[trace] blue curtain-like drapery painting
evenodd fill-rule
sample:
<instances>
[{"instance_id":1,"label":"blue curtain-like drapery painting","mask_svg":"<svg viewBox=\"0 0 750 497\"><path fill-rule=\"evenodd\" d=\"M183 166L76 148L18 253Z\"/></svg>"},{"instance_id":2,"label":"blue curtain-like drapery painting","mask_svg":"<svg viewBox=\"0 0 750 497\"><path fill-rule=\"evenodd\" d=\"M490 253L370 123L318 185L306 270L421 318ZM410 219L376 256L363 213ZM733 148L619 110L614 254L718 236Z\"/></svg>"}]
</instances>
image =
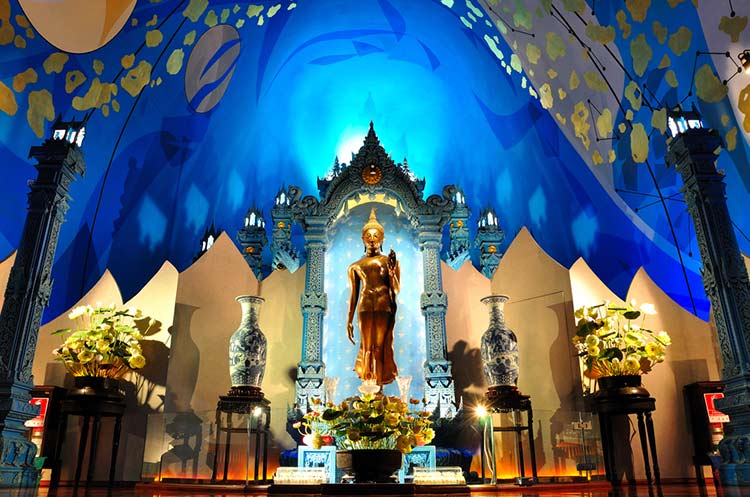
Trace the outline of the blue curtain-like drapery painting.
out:
<instances>
[{"instance_id":1,"label":"blue curtain-like drapery painting","mask_svg":"<svg viewBox=\"0 0 750 497\"><path fill-rule=\"evenodd\" d=\"M577 81L554 65L554 53L578 50L574 42L539 31L526 45L506 42L507 26L491 17L482 3L465 0L310 0L248 3L213 0L102 2L102 25L75 24L53 11L67 2L0 1L0 160L4 180L0 184L0 259L10 255L18 244L25 215L26 182L36 176L26 154L44 139L55 116L89 118L83 148L88 172L70 189L73 200L61 233L54 271L54 288L45 321L71 307L109 268L126 299L136 293L167 260L181 272L194 261L203 234L212 224L234 237L252 204L269 213L276 192L285 184L300 185L306 194L316 194L316 178L328 173L336 157L346 163L361 144L371 120L385 149L400 163L406 158L415 175L426 178L426 193L438 193L443 184L459 184L475 217L490 202L496 209L509 243L524 225L545 251L566 267L582 257L611 289L623 297L640 266L676 302L705 319L709 309L700 278L700 261L684 203L668 201L668 210L647 207L658 183L665 196L677 195L680 185L675 173L664 165L665 142L657 112L678 102L692 85L694 51L707 49L700 17L692 3L655 0L644 20L636 21L640 13L598 1L596 18L602 26L615 26L611 44L624 54L641 42L650 46L649 60L622 56L622 66L640 82L638 93L626 81L611 90L629 107L607 109L608 123L584 101L572 116L557 114L542 86L532 84L531 74L564 80L569 92L582 85L598 90L599 81L582 73ZM694 98L708 122L736 127L732 151L723 151L718 165L727 172L729 205L739 233L749 233L747 143L725 96L714 98ZM565 130L574 124L577 139L608 131L611 154L592 158L580 152ZM516 2L491 2L518 30L525 26ZM66 48L56 25L64 22L70 38L80 30L80 46ZM684 58L676 53L686 37L671 39L686 26L691 32ZM637 159L637 152L649 156L657 183ZM572 2L551 2L568 15L577 8ZM542 1L538 12L525 12L531 19L547 15ZM663 43L652 18L670 35ZM750 252L750 242L738 234L741 250ZM647 99L660 103L645 116ZM614 194L626 190L642 192L640 197Z\"/></svg>"}]
</instances>

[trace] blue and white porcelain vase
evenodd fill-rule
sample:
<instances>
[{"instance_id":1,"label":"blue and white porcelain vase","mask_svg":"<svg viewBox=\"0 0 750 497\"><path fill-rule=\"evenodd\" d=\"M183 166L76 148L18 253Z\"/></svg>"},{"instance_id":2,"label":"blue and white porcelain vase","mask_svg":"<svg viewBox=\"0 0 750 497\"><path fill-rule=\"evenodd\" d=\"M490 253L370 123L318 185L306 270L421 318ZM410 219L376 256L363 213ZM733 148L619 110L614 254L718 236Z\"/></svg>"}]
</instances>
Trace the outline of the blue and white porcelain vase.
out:
<instances>
[{"instance_id":1,"label":"blue and white porcelain vase","mask_svg":"<svg viewBox=\"0 0 750 497\"><path fill-rule=\"evenodd\" d=\"M503 307L510 297L503 295L491 295L480 300L489 307L490 314L490 323L488 328L481 337L481 356L484 375L489 387L504 386L516 387L519 369L518 362L518 345L516 335L505 326Z\"/></svg>"},{"instance_id":2,"label":"blue and white porcelain vase","mask_svg":"<svg viewBox=\"0 0 750 497\"><path fill-rule=\"evenodd\" d=\"M242 320L238 328L231 336L229 347L229 363L231 383L232 388L260 388L264 374L266 363L267 341L258 324L259 308L265 299L254 296L238 296L236 299L242 307Z\"/></svg>"}]
</instances>

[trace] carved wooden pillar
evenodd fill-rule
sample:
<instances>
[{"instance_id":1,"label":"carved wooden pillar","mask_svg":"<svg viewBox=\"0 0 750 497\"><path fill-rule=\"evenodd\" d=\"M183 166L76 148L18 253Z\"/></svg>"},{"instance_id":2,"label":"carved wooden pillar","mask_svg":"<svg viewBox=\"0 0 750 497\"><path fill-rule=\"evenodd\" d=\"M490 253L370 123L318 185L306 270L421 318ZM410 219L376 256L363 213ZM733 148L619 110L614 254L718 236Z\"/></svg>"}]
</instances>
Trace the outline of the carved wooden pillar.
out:
<instances>
[{"instance_id":1,"label":"carved wooden pillar","mask_svg":"<svg viewBox=\"0 0 750 497\"><path fill-rule=\"evenodd\" d=\"M424 364L425 372L425 395L428 410L440 409L440 414L445 415L455 409L455 392L450 363L447 358L446 331L446 323L447 295L443 292L440 254L442 234L439 216L426 215L421 217L418 229L418 239L423 258L424 284L424 291L421 296L421 308L425 319L427 356Z\"/></svg>"},{"instance_id":2,"label":"carved wooden pillar","mask_svg":"<svg viewBox=\"0 0 750 497\"><path fill-rule=\"evenodd\" d=\"M68 207L68 190L76 175L84 175L85 166L79 145L83 135L83 122L62 123L58 120L53 126L53 137L46 140L42 145L30 148L30 156L37 160L35 167L38 171L37 179L29 184L28 211L15 261L10 273L0 319L0 486L36 486L38 472L33 465L37 447L27 439L25 421L35 416L37 408L29 404L30 392L34 382L31 372L43 309L47 306L52 286L51 272L61 225Z\"/></svg>"},{"instance_id":3,"label":"carved wooden pillar","mask_svg":"<svg viewBox=\"0 0 750 497\"><path fill-rule=\"evenodd\" d=\"M729 484L747 484L750 480L750 461L747 456L750 445L750 281L738 245L726 203L723 175L716 170L715 162L722 140L716 131L699 128L688 130L670 141L667 162L675 165L684 182L683 189L689 212L693 220L703 266L704 287L711 304L723 361L722 379L725 385L725 398L716 401L717 406L730 417L730 423L724 426L728 433L718 446L723 459L719 471L723 482Z\"/></svg>"},{"instance_id":4,"label":"carved wooden pillar","mask_svg":"<svg viewBox=\"0 0 750 497\"><path fill-rule=\"evenodd\" d=\"M325 367L322 361L322 338L323 322L327 306L327 298L324 285L326 239L326 228L327 218L320 216L310 216L305 218L306 229L305 230L306 268L305 291L301 298L301 308L303 316L303 359L298 365L298 370L296 384L296 403L304 409L310 398L315 397L324 398L324 392L323 382L325 375Z\"/></svg>"}]
</instances>

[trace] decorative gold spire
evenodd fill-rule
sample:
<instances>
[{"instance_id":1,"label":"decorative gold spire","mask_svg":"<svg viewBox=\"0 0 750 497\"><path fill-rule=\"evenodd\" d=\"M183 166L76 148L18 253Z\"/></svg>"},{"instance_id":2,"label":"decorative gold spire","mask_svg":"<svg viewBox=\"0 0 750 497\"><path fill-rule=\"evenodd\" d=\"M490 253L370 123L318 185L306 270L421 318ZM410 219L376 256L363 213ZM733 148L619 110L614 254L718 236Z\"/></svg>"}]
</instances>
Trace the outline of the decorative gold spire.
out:
<instances>
[{"instance_id":1,"label":"decorative gold spire","mask_svg":"<svg viewBox=\"0 0 750 497\"><path fill-rule=\"evenodd\" d=\"M370 229L376 229L382 238L384 235L384 229L382 225L378 221L376 216L375 207L371 208L371 212L368 220L363 227L362 231L363 235Z\"/></svg>"}]
</instances>

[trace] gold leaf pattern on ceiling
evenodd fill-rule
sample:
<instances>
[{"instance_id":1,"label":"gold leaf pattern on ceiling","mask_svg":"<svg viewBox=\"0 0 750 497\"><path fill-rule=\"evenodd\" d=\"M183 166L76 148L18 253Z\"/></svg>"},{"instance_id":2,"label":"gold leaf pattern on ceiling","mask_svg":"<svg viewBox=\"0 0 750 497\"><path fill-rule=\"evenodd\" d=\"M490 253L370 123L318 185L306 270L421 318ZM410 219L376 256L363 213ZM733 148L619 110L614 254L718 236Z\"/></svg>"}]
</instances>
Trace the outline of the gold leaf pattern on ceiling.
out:
<instances>
[{"instance_id":1,"label":"gold leaf pattern on ceiling","mask_svg":"<svg viewBox=\"0 0 750 497\"><path fill-rule=\"evenodd\" d=\"M634 123L630 136L631 151L631 155L635 163L641 163L645 162L648 156L649 144L648 136L642 123Z\"/></svg>"},{"instance_id":2,"label":"gold leaf pattern on ceiling","mask_svg":"<svg viewBox=\"0 0 750 497\"><path fill-rule=\"evenodd\" d=\"M723 115L722 113L721 120L722 126L727 126L727 123L728 125L730 119L728 114L724 113Z\"/></svg>"},{"instance_id":3,"label":"gold leaf pattern on ceiling","mask_svg":"<svg viewBox=\"0 0 750 497\"><path fill-rule=\"evenodd\" d=\"M730 152L736 149L737 143L737 134L738 130L736 126L731 129L731 130L727 132L726 137L727 150Z\"/></svg>"},{"instance_id":4,"label":"gold leaf pattern on ceiling","mask_svg":"<svg viewBox=\"0 0 750 497\"><path fill-rule=\"evenodd\" d=\"M627 15L623 10L619 10L616 14L616 19L620 30L622 34L623 39L627 39L631 33L632 25L627 22Z\"/></svg>"},{"instance_id":5,"label":"gold leaf pattern on ceiling","mask_svg":"<svg viewBox=\"0 0 750 497\"><path fill-rule=\"evenodd\" d=\"M517 2L516 5L516 10L513 16L513 21L516 28L520 27L528 31L533 30L533 17L531 13L527 11L523 2Z\"/></svg>"},{"instance_id":6,"label":"gold leaf pattern on ceiling","mask_svg":"<svg viewBox=\"0 0 750 497\"><path fill-rule=\"evenodd\" d=\"M707 102L717 102L723 99L727 93L727 88L717 76L713 72L709 64L705 64L696 71L695 80L696 93L698 97Z\"/></svg>"},{"instance_id":7,"label":"gold leaf pattern on ceiling","mask_svg":"<svg viewBox=\"0 0 750 497\"><path fill-rule=\"evenodd\" d=\"M558 58L566 54L566 45L562 38L558 34L554 32L548 32L546 35L546 48L547 54L550 60L554 61Z\"/></svg>"},{"instance_id":8,"label":"gold leaf pattern on ceiling","mask_svg":"<svg viewBox=\"0 0 750 497\"><path fill-rule=\"evenodd\" d=\"M580 80L578 75L574 68L571 72L569 80L569 86L570 90L574 90L578 88L580 84Z\"/></svg>"},{"instance_id":9,"label":"gold leaf pattern on ceiling","mask_svg":"<svg viewBox=\"0 0 750 497\"><path fill-rule=\"evenodd\" d=\"M625 114L625 119L628 121L632 121L634 116L633 110L632 109L628 109Z\"/></svg>"},{"instance_id":10,"label":"gold leaf pattern on ceiling","mask_svg":"<svg viewBox=\"0 0 750 497\"><path fill-rule=\"evenodd\" d=\"M484 40L487 44L490 49L497 58L502 61L505 57L503 53L498 46L496 41L491 37L485 33Z\"/></svg>"},{"instance_id":11,"label":"gold leaf pattern on ceiling","mask_svg":"<svg viewBox=\"0 0 750 497\"><path fill-rule=\"evenodd\" d=\"M206 0L190 0L188 5L183 12L183 16L189 18L192 22L196 22L201 16L207 7L209 2Z\"/></svg>"},{"instance_id":12,"label":"gold leaf pattern on ceiling","mask_svg":"<svg viewBox=\"0 0 750 497\"><path fill-rule=\"evenodd\" d=\"M558 88L558 96L560 100L564 100L566 98L567 94L563 88Z\"/></svg>"},{"instance_id":13,"label":"gold leaf pattern on ceiling","mask_svg":"<svg viewBox=\"0 0 750 497\"><path fill-rule=\"evenodd\" d=\"M14 76L12 82L13 90L19 93L23 91L28 84L36 83L38 79L38 74L33 68L29 68L24 71Z\"/></svg>"},{"instance_id":14,"label":"gold leaf pattern on ceiling","mask_svg":"<svg viewBox=\"0 0 750 497\"><path fill-rule=\"evenodd\" d=\"M101 108L103 104L108 104L113 96L118 94L118 86L113 83L101 82L98 78L94 78L86 94L82 97L77 96L73 98L72 103L73 108L80 111L96 108Z\"/></svg>"},{"instance_id":15,"label":"gold leaf pattern on ceiling","mask_svg":"<svg viewBox=\"0 0 750 497\"><path fill-rule=\"evenodd\" d=\"M605 108L600 115L596 118L596 125L597 131L599 138L606 138L612 133L613 129L613 125L612 114L609 108Z\"/></svg>"},{"instance_id":16,"label":"gold leaf pattern on ceiling","mask_svg":"<svg viewBox=\"0 0 750 497\"><path fill-rule=\"evenodd\" d=\"M653 112L651 119L651 127L658 129L663 135L666 131L667 125L667 111L666 107Z\"/></svg>"},{"instance_id":17,"label":"gold leaf pattern on ceiling","mask_svg":"<svg viewBox=\"0 0 750 497\"><path fill-rule=\"evenodd\" d=\"M16 48L21 48L21 49L26 47L26 40L20 35L16 35L14 39L14 44Z\"/></svg>"},{"instance_id":18,"label":"gold leaf pattern on ceiling","mask_svg":"<svg viewBox=\"0 0 750 497\"><path fill-rule=\"evenodd\" d=\"M592 159L594 165L599 165L604 163L604 160L599 151L600 150L595 150L593 154Z\"/></svg>"},{"instance_id":19,"label":"gold leaf pattern on ceiling","mask_svg":"<svg viewBox=\"0 0 750 497\"><path fill-rule=\"evenodd\" d=\"M145 23L145 24L146 27L150 27L155 26L158 22L158 17L155 13L150 20Z\"/></svg>"},{"instance_id":20,"label":"gold leaf pattern on ceiling","mask_svg":"<svg viewBox=\"0 0 750 497\"><path fill-rule=\"evenodd\" d=\"M567 119L558 112L555 115L555 116L561 124L565 125L567 121Z\"/></svg>"},{"instance_id":21,"label":"gold leaf pattern on ceiling","mask_svg":"<svg viewBox=\"0 0 750 497\"><path fill-rule=\"evenodd\" d=\"M30 24L28 20L24 15L20 14L19 14L15 16L15 20L17 24L21 27L26 28L30 27Z\"/></svg>"},{"instance_id":22,"label":"gold leaf pattern on ceiling","mask_svg":"<svg viewBox=\"0 0 750 497\"><path fill-rule=\"evenodd\" d=\"M183 64L184 56L184 51L180 48L173 51L170 55L167 61L166 66L167 72L172 75L177 74L181 69Z\"/></svg>"},{"instance_id":23,"label":"gold leaf pattern on ceiling","mask_svg":"<svg viewBox=\"0 0 750 497\"><path fill-rule=\"evenodd\" d=\"M542 54L541 49L533 44L529 43L526 48L526 54L527 58L531 64L537 64Z\"/></svg>"},{"instance_id":24,"label":"gold leaf pattern on ceiling","mask_svg":"<svg viewBox=\"0 0 750 497\"><path fill-rule=\"evenodd\" d=\"M614 163L616 159L616 152L612 149L611 148L608 152L608 162L610 163Z\"/></svg>"},{"instance_id":25,"label":"gold leaf pattern on ceiling","mask_svg":"<svg viewBox=\"0 0 750 497\"><path fill-rule=\"evenodd\" d=\"M98 59L95 59L92 64L93 69L97 75L101 75L103 71L104 67L104 62Z\"/></svg>"},{"instance_id":26,"label":"gold leaf pattern on ceiling","mask_svg":"<svg viewBox=\"0 0 750 497\"><path fill-rule=\"evenodd\" d=\"M72 70L67 73L65 77L65 87L66 93L71 93L77 88L83 84L87 79L83 72L79 70Z\"/></svg>"},{"instance_id":27,"label":"gold leaf pattern on ceiling","mask_svg":"<svg viewBox=\"0 0 750 497\"><path fill-rule=\"evenodd\" d=\"M264 8L264 6L260 5L249 5L246 12L247 17L251 19L260 15Z\"/></svg>"},{"instance_id":28,"label":"gold leaf pattern on ceiling","mask_svg":"<svg viewBox=\"0 0 750 497\"><path fill-rule=\"evenodd\" d=\"M732 18L723 15L719 24L719 29L730 36L731 42L735 43L739 41L740 33L747 27L748 21L748 16L739 16Z\"/></svg>"},{"instance_id":29,"label":"gold leaf pattern on ceiling","mask_svg":"<svg viewBox=\"0 0 750 497\"><path fill-rule=\"evenodd\" d=\"M540 102L544 109L548 109L552 108L554 100L551 87L549 83L545 83L539 88Z\"/></svg>"},{"instance_id":30,"label":"gold leaf pattern on ceiling","mask_svg":"<svg viewBox=\"0 0 750 497\"><path fill-rule=\"evenodd\" d=\"M626 123L622 122L618 125L618 130L620 134L624 134L627 129Z\"/></svg>"},{"instance_id":31,"label":"gold leaf pattern on ceiling","mask_svg":"<svg viewBox=\"0 0 750 497\"><path fill-rule=\"evenodd\" d=\"M555 79L558 75L558 74L554 69L550 68L547 70L547 74L550 79Z\"/></svg>"},{"instance_id":32,"label":"gold leaf pattern on ceiling","mask_svg":"<svg viewBox=\"0 0 750 497\"><path fill-rule=\"evenodd\" d=\"M750 83L740 91L738 98L738 109L742 112L744 116L743 123L743 128L745 132L750 132Z\"/></svg>"},{"instance_id":33,"label":"gold leaf pattern on ceiling","mask_svg":"<svg viewBox=\"0 0 750 497\"><path fill-rule=\"evenodd\" d=\"M678 30L669 37L668 45L675 55L679 56L684 52L689 49L692 37L692 31L684 26L681 26Z\"/></svg>"},{"instance_id":34,"label":"gold leaf pattern on ceiling","mask_svg":"<svg viewBox=\"0 0 750 497\"><path fill-rule=\"evenodd\" d=\"M600 43L605 44L613 42L615 38L615 32L614 27L610 26L601 26L593 23L589 23L585 29L585 34L591 39Z\"/></svg>"},{"instance_id":35,"label":"gold leaf pattern on ceiling","mask_svg":"<svg viewBox=\"0 0 750 497\"><path fill-rule=\"evenodd\" d=\"M665 75L665 80L669 86L674 87L672 88L677 88L678 84L678 81L675 74L674 70L670 69Z\"/></svg>"},{"instance_id":36,"label":"gold leaf pattern on ceiling","mask_svg":"<svg viewBox=\"0 0 750 497\"><path fill-rule=\"evenodd\" d=\"M1 111L11 116L15 115L18 109L18 106L13 91L9 88L0 80L0 111Z\"/></svg>"},{"instance_id":37,"label":"gold leaf pattern on ceiling","mask_svg":"<svg viewBox=\"0 0 750 497\"><path fill-rule=\"evenodd\" d=\"M126 69L130 69L133 65L135 61L135 55L133 54L127 54L121 58L121 64L122 68Z\"/></svg>"},{"instance_id":38,"label":"gold leaf pattern on ceiling","mask_svg":"<svg viewBox=\"0 0 750 497\"><path fill-rule=\"evenodd\" d=\"M281 4L277 4L270 7L267 12L267 16L270 20L281 8ZM466 5L474 11L475 15L478 15L478 17L482 17L482 12L478 9L468 0L466 0Z\"/></svg>"},{"instance_id":39,"label":"gold leaf pattern on ceiling","mask_svg":"<svg viewBox=\"0 0 750 497\"><path fill-rule=\"evenodd\" d=\"M686 0L668 0L669 5L673 8Z\"/></svg>"},{"instance_id":40,"label":"gold leaf pattern on ceiling","mask_svg":"<svg viewBox=\"0 0 750 497\"><path fill-rule=\"evenodd\" d=\"M230 10L228 8L224 8L221 13L220 20L221 23L226 23L227 19L228 19L230 14Z\"/></svg>"},{"instance_id":41,"label":"gold leaf pattern on ceiling","mask_svg":"<svg viewBox=\"0 0 750 497\"><path fill-rule=\"evenodd\" d=\"M522 67L520 59L516 53L512 53L511 56L510 63L510 67L517 72L521 73Z\"/></svg>"},{"instance_id":42,"label":"gold leaf pattern on ceiling","mask_svg":"<svg viewBox=\"0 0 750 497\"><path fill-rule=\"evenodd\" d=\"M587 151L590 146L589 132L591 127L589 123L589 111L583 101L579 101L575 106L573 112L570 117L574 126L575 136L579 138Z\"/></svg>"},{"instance_id":43,"label":"gold leaf pattern on ceiling","mask_svg":"<svg viewBox=\"0 0 750 497\"><path fill-rule=\"evenodd\" d=\"M163 39L163 35L161 31L157 29L146 32L145 36L146 46L152 48L157 46L161 43Z\"/></svg>"},{"instance_id":44,"label":"gold leaf pattern on ceiling","mask_svg":"<svg viewBox=\"0 0 750 497\"><path fill-rule=\"evenodd\" d=\"M57 74L61 73L62 69L69 58L68 54L61 52L51 53L44 61L43 64L43 68L46 74L56 73Z\"/></svg>"},{"instance_id":45,"label":"gold leaf pattern on ceiling","mask_svg":"<svg viewBox=\"0 0 750 497\"><path fill-rule=\"evenodd\" d=\"M627 10L629 11L634 21L639 22L643 22L647 16L647 12L650 6L651 0L626 0L625 2Z\"/></svg>"},{"instance_id":46,"label":"gold leaf pattern on ceiling","mask_svg":"<svg viewBox=\"0 0 750 497\"><path fill-rule=\"evenodd\" d=\"M51 93L45 89L29 92L28 98L27 121L37 137L40 138L44 135L45 127L45 121L52 121L55 117L55 113Z\"/></svg>"},{"instance_id":47,"label":"gold leaf pattern on ceiling","mask_svg":"<svg viewBox=\"0 0 750 497\"><path fill-rule=\"evenodd\" d=\"M131 69L120 81L120 84L124 90L134 97L149 83L152 67L150 63L142 60L136 67Z\"/></svg>"},{"instance_id":48,"label":"gold leaf pattern on ceiling","mask_svg":"<svg viewBox=\"0 0 750 497\"><path fill-rule=\"evenodd\" d=\"M670 66L671 64L671 60L667 54L664 54L658 66L658 69L664 69Z\"/></svg>"},{"instance_id":49,"label":"gold leaf pattern on ceiling","mask_svg":"<svg viewBox=\"0 0 750 497\"><path fill-rule=\"evenodd\" d=\"M652 29L655 36L660 44L664 44L666 41L668 33L668 29L664 26L657 20L652 23Z\"/></svg>"},{"instance_id":50,"label":"gold leaf pattern on ceiling","mask_svg":"<svg viewBox=\"0 0 750 497\"><path fill-rule=\"evenodd\" d=\"M15 30L13 25L10 21L10 7L9 0L0 0L0 45L8 45L13 41L15 34Z\"/></svg>"},{"instance_id":51,"label":"gold leaf pattern on ceiling","mask_svg":"<svg viewBox=\"0 0 750 497\"><path fill-rule=\"evenodd\" d=\"M111 103L112 108L115 112L119 112L120 108L120 106L119 102L115 99L113 99Z\"/></svg>"},{"instance_id":52,"label":"gold leaf pattern on ceiling","mask_svg":"<svg viewBox=\"0 0 750 497\"><path fill-rule=\"evenodd\" d=\"M218 23L218 17L214 10L212 9L213 10L209 10L205 17L204 22L209 28L212 27L216 26Z\"/></svg>"},{"instance_id":53,"label":"gold leaf pattern on ceiling","mask_svg":"<svg viewBox=\"0 0 750 497\"><path fill-rule=\"evenodd\" d=\"M597 72L593 71L586 71L584 74L584 79L588 87L593 90L599 92L606 93L608 88L605 82Z\"/></svg>"},{"instance_id":54,"label":"gold leaf pattern on ceiling","mask_svg":"<svg viewBox=\"0 0 750 497\"><path fill-rule=\"evenodd\" d=\"M638 84L634 81L630 81L626 88L624 93L625 97L630 103L633 110L637 112L640 108L642 104L642 93L640 88Z\"/></svg>"},{"instance_id":55,"label":"gold leaf pattern on ceiling","mask_svg":"<svg viewBox=\"0 0 750 497\"><path fill-rule=\"evenodd\" d=\"M646 39L645 35L642 33L631 41L630 46L630 53L633 60L633 71L639 76L643 76L650 61L653 55L652 50Z\"/></svg>"},{"instance_id":56,"label":"gold leaf pattern on ceiling","mask_svg":"<svg viewBox=\"0 0 750 497\"><path fill-rule=\"evenodd\" d=\"M570 12L575 12L579 14L583 14L585 10L586 4L584 0L563 0L563 5L565 9Z\"/></svg>"},{"instance_id":57,"label":"gold leaf pattern on ceiling","mask_svg":"<svg viewBox=\"0 0 750 497\"><path fill-rule=\"evenodd\" d=\"M196 30L192 30L186 34L183 40L183 45L189 46L193 44L195 40L196 34Z\"/></svg>"}]
</instances>

